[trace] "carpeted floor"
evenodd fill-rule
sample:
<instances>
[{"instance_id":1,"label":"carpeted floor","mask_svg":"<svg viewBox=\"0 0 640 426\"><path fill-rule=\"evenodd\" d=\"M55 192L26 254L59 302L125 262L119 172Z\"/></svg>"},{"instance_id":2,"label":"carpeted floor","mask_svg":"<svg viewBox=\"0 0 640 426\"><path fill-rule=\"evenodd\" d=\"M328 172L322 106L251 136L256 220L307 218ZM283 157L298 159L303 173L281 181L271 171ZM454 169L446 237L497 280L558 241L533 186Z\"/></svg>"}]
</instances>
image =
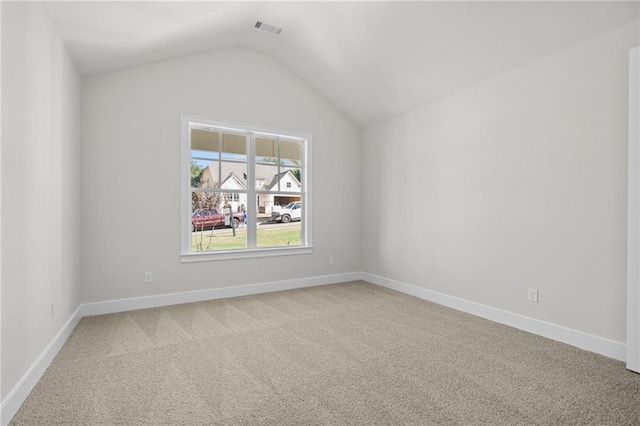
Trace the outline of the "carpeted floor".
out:
<instances>
[{"instance_id":1,"label":"carpeted floor","mask_svg":"<svg viewBox=\"0 0 640 426\"><path fill-rule=\"evenodd\" d=\"M497 425L549 424L640 425L640 375L625 370L623 363L363 282L342 284L84 318L14 418L12 425L157 425L254 424L289 425L342 424L379 425L480 424Z\"/></svg>"}]
</instances>

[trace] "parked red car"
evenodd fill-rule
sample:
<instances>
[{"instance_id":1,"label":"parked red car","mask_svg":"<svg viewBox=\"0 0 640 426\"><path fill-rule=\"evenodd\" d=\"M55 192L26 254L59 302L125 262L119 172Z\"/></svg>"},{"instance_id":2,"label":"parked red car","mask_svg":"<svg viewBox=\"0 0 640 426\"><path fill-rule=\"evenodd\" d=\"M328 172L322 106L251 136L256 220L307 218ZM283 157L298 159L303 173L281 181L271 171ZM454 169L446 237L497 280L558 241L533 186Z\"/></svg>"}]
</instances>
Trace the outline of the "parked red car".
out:
<instances>
[{"instance_id":1,"label":"parked red car","mask_svg":"<svg viewBox=\"0 0 640 426\"><path fill-rule=\"evenodd\" d=\"M197 231L219 227L226 226L231 227L231 224L225 225L225 214L219 212L215 209L207 210L198 209L192 213L192 224L191 231ZM232 214L233 226L237 228L244 218L244 213L240 212L236 212Z\"/></svg>"}]
</instances>

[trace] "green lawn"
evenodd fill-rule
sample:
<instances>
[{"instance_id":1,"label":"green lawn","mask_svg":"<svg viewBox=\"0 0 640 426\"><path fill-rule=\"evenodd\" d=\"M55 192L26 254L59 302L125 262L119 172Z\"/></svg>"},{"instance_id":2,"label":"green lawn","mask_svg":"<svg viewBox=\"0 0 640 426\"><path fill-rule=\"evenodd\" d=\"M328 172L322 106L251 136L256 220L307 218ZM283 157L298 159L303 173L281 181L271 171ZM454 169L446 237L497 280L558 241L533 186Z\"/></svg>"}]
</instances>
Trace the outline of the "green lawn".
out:
<instances>
[{"instance_id":1,"label":"green lawn","mask_svg":"<svg viewBox=\"0 0 640 426\"><path fill-rule=\"evenodd\" d=\"M234 238L232 229L216 230L215 234L209 230L194 232L192 234L192 250L195 251L224 250L231 249L246 248L246 228L242 229L236 229L236 235Z\"/></svg>"},{"instance_id":2,"label":"green lawn","mask_svg":"<svg viewBox=\"0 0 640 426\"><path fill-rule=\"evenodd\" d=\"M258 247L292 246L301 245L301 229L299 223L298 226L283 228L266 228L264 229L258 228L257 237L257 243Z\"/></svg>"},{"instance_id":3,"label":"green lawn","mask_svg":"<svg viewBox=\"0 0 640 426\"><path fill-rule=\"evenodd\" d=\"M192 251L199 251L222 250L247 248L247 235L246 228L237 228L235 238L232 233L232 229L216 230L213 235L210 230L192 233ZM296 246L301 244L300 225L289 227L258 227L257 236L257 243L258 247Z\"/></svg>"}]
</instances>

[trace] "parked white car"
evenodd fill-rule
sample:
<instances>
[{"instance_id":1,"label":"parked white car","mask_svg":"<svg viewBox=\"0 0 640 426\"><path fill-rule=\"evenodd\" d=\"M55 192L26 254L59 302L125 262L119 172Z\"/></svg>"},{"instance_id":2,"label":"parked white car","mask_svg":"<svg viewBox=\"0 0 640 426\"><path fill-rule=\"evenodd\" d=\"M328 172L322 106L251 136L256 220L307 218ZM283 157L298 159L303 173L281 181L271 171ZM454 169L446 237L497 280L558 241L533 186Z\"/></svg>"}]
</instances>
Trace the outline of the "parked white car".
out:
<instances>
[{"instance_id":1,"label":"parked white car","mask_svg":"<svg viewBox=\"0 0 640 426\"><path fill-rule=\"evenodd\" d=\"M300 201L292 202L288 204L279 211L275 212L276 211L272 212L271 217L271 221L278 221L283 223L287 223L291 221L301 220L301 216L302 206Z\"/></svg>"}]
</instances>

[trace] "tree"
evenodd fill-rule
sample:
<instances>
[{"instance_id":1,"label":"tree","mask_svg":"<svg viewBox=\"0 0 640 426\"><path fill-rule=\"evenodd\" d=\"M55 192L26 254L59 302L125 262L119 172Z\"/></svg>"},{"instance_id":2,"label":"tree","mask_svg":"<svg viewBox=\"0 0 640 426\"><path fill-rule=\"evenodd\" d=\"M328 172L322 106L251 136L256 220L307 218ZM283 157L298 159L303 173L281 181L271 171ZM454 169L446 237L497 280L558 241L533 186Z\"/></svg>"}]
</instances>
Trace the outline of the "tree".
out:
<instances>
[{"instance_id":1,"label":"tree","mask_svg":"<svg viewBox=\"0 0 640 426\"><path fill-rule=\"evenodd\" d=\"M220 212L220 206L223 200L222 194L218 193L200 192L192 192L192 207L193 211L200 209L203 210L210 210L214 209Z\"/></svg>"},{"instance_id":2,"label":"tree","mask_svg":"<svg viewBox=\"0 0 640 426\"><path fill-rule=\"evenodd\" d=\"M293 171L292 169L292 174L295 176L299 183L300 181L301 183L301 173L300 169L294 169Z\"/></svg>"},{"instance_id":3,"label":"tree","mask_svg":"<svg viewBox=\"0 0 640 426\"><path fill-rule=\"evenodd\" d=\"M200 187L201 185L202 167L193 160L190 163L190 170L191 187ZM193 211L202 208L202 198L200 193L192 192L192 207Z\"/></svg>"},{"instance_id":4,"label":"tree","mask_svg":"<svg viewBox=\"0 0 640 426\"><path fill-rule=\"evenodd\" d=\"M191 161L191 186L194 187L199 187L201 183L200 181L201 179L203 168L198 164L194 161Z\"/></svg>"}]
</instances>

